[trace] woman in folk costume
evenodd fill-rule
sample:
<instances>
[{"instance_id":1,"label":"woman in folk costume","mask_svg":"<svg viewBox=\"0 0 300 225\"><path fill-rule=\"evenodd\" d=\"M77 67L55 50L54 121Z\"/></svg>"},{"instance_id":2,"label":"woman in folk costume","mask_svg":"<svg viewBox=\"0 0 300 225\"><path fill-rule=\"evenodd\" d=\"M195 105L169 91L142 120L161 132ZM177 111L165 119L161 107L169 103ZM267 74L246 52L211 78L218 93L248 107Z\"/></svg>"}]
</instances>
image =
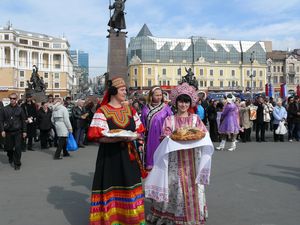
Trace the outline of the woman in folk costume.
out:
<instances>
[{"instance_id":1,"label":"woman in folk costume","mask_svg":"<svg viewBox=\"0 0 300 225\"><path fill-rule=\"evenodd\" d=\"M228 136L231 141L231 145L228 151L234 151L236 148L236 142L237 134L238 136L240 130L239 117L239 109L237 105L235 103L235 98L232 94L228 94L226 100L227 102L221 115L219 130L219 132L221 135L221 141L220 145L215 149L220 150L224 150L227 136Z\"/></svg>"},{"instance_id":2,"label":"woman in folk costume","mask_svg":"<svg viewBox=\"0 0 300 225\"><path fill-rule=\"evenodd\" d=\"M149 92L147 104L143 107L141 115L141 120L143 124L146 129L146 158L145 163L148 170L152 169L153 165L153 156L156 149L160 143L161 133L164 120L169 116L172 115L171 109L168 105L164 103L163 93L161 87L153 87Z\"/></svg>"},{"instance_id":3,"label":"woman in folk costume","mask_svg":"<svg viewBox=\"0 0 300 225\"><path fill-rule=\"evenodd\" d=\"M136 138L130 137L106 137L105 134L114 129L120 129L135 132L139 138L144 130L144 128L135 110L126 104L122 104L126 99L126 88L125 81L121 78L116 78L109 82L109 87L105 95L100 108L95 113L88 131L88 139L100 142L92 190L90 214L90 225L109 225L113 224L132 225L136 225L145 224L144 215L144 196L142 188L141 175L143 171L141 162L137 151L133 142Z\"/></svg>"},{"instance_id":4,"label":"woman in folk costume","mask_svg":"<svg viewBox=\"0 0 300 225\"><path fill-rule=\"evenodd\" d=\"M205 190L204 185L208 184L210 175L211 159L214 149L206 128L199 117L195 114L189 113L189 108L194 107L198 100L198 96L194 87L184 83L171 90L171 100L177 109L176 115L167 117L164 122L162 134L165 138L158 147L154 155L154 165L145 182L145 193L147 198L154 199L151 209L151 213L147 216L147 220L152 223L157 225L166 224L184 224L188 225L197 224L204 224L207 217L207 210L205 198ZM196 127L206 134L203 139L194 141L173 141L169 136L176 130L183 127Z\"/></svg>"}]
</instances>

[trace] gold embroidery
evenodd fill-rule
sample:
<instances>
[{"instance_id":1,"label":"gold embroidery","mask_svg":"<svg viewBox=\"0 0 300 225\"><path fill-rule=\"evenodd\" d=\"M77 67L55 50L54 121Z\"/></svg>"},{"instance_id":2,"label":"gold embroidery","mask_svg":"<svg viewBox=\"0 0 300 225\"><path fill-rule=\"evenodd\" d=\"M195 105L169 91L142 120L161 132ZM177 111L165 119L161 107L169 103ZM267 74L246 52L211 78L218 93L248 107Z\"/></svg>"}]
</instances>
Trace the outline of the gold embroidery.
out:
<instances>
[{"instance_id":1,"label":"gold embroidery","mask_svg":"<svg viewBox=\"0 0 300 225\"><path fill-rule=\"evenodd\" d=\"M129 106L125 106L121 108L115 109L107 105L105 105L101 107L101 109L107 119L112 119L113 123L122 128L124 128L128 126L130 122L130 118L132 117L132 113L130 108Z\"/></svg>"}]
</instances>

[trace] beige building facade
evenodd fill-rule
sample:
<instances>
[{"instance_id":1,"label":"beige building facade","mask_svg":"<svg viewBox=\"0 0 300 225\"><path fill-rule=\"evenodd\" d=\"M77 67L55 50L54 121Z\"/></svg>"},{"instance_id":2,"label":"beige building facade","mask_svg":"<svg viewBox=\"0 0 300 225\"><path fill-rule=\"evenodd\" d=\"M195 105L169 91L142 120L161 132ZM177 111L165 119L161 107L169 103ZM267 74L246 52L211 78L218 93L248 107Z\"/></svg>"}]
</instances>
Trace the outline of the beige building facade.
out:
<instances>
[{"instance_id":1,"label":"beige building facade","mask_svg":"<svg viewBox=\"0 0 300 225\"><path fill-rule=\"evenodd\" d=\"M195 75L198 85L198 89L206 92L221 91L236 91L240 92L249 90L252 87L253 92L263 92L267 79L266 53L272 51L272 42L256 41L245 41L223 40L210 39L196 36L184 39L170 38L162 38L153 36L145 24L139 33L136 37L131 38L127 52L127 57L129 70L130 86L133 89L148 89L152 86L157 85L171 89L187 74L186 69L191 68Z\"/></svg>"},{"instance_id":2,"label":"beige building facade","mask_svg":"<svg viewBox=\"0 0 300 225\"><path fill-rule=\"evenodd\" d=\"M43 77L46 88L46 94L53 94L54 96L61 97L70 96L74 81L74 77L73 64L70 57L69 50L70 45L65 38L58 38L42 34L14 29L10 26L4 28L0 28L0 98L5 98L11 93L15 92L22 98L27 87L27 83L30 79L33 65L37 66L39 70L39 76Z\"/></svg>"}]
</instances>

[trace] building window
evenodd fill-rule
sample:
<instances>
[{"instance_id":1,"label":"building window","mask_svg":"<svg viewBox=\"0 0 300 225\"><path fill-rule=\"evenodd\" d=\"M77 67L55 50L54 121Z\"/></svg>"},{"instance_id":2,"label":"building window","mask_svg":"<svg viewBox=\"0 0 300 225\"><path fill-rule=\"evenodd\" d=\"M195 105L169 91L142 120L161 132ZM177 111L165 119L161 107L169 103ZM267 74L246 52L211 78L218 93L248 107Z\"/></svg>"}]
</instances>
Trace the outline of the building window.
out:
<instances>
[{"instance_id":1,"label":"building window","mask_svg":"<svg viewBox=\"0 0 300 225\"><path fill-rule=\"evenodd\" d=\"M210 75L213 76L213 70L211 68L210 73Z\"/></svg>"},{"instance_id":2,"label":"building window","mask_svg":"<svg viewBox=\"0 0 300 225\"><path fill-rule=\"evenodd\" d=\"M169 87L170 85L170 81L168 79L167 84Z\"/></svg>"},{"instance_id":3,"label":"building window","mask_svg":"<svg viewBox=\"0 0 300 225\"><path fill-rule=\"evenodd\" d=\"M137 80L135 80L134 83L135 87L139 86L137 84Z\"/></svg>"},{"instance_id":4,"label":"building window","mask_svg":"<svg viewBox=\"0 0 300 225\"><path fill-rule=\"evenodd\" d=\"M203 69L200 69L200 74L201 76L205 74L204 73Z\"/></svg>"},{"instance_id":5,"label":"building window","mask_svg":"<svg viewBox=\"0 0 300 225\"><path fill-rule=\"evenodd\" d=\"M231 73L232 76L235 76L235 70L232 70Z\"/></svg>"},{"instance_id":6,"label":"building window","mask_svg":"<svg viewBox=\"0 0 300 225\"><path fill-rule=\"evenodd\" d=\"M231 83L232 82L228 81L228 87L230 87Z\"/></svg>"},{"instance_id":7,"label":"building window","mask_svg":"<svg viewBox=\"0 0 300 225\"><path fill-rule=\"evenodd\" d=\"M151 75L151 68L148 68L148 75Z\"/></svg>"},{"instance_id":8,"label":"building window","mask_svg":"<svg viewBox=\"0 0 300 225\"><path fill-rule=\"evenodd\" d=\"M55 79L59 79L60 78L60 74L58 73L54 73L54 77Z\"/></svg>"},{"instance_id":9,"label":"building window","mask_svg":"<svg viewBox=\"0 0 300 225\"><path fill-rule=\"evenodd\" d=\"M298 65L297 67L297 73L299 73L300 71L300 69Z\"/></svg>"},{"instance_id":10,"label":"building window","mask_svg":"<svg viewBox=\"0 0 300 225\"><path fill-rule=\"evenodd\" d=\"M259 74L260 77L264 76L263 75L263 71L260 71Z\"/></svg>"},{"instance_id":11,"label":"building window","mask_svg":"<svg viewBox=\"0 0 300 225\"><path fill-rule=\"evenodd\" d=\"M61 48L61 43L53 43L53 48Z\"/></svg>"},{"instance_id":12,"label":"building window","mask_svg":"<svg viewBox=\"0 0 300 225\"><path fill-rule=\"evenodd\" d=\"M256 70L253 70L253 75L255 78L256 74Z\"/></svg>"},{"instance_id":13,"label":"building window","mask_svg":"<svg viewBox=\"0 0 300 225\"><path fill-rule=\"evenodd\" d=\"M273 78L273 83L277 84L278 82L278 78L279 77L275 76Z\"/></svg>"},{"instance_id":14,"label":"building window","mask_svg":"<svg viewBox=\"0 0 300 225\"><path fill-rule=\"evenodd\" d=\"M277 66L277 71L280 72L280 66Z\"/></svg>"},{"instance_id":15,"label":"building window","mask_svg":"<svg viewBox=\"0 0 300 225\"><path fill-rule=\"evenodd\" d=\"M178 69L177 70L177 75L181 75L181 68L180 68Z\"/></svg>"},{"instance_id":16,"label":"building window","mask_svg":"<svg viewBox=\"0 0 300 225\"><path fill-rule=\"evenodd\" d=\"M247 70L247 76L250 76L250 70Z\"/></svg>"},{"instance_id":17,"label":"building window","mask_svg":"<svg viewBox=\"0 0 300 225\"><path fill-rule=\"evenodd\" d=\"M49 46L49 43L47 43L43 42L43 47L45 48L49 48L50 44Z\"/></svg>"},{"instance_id":18,"label":"building window","mask_svg":"<svg viewBox=\"0 0 300 225\"><path fill-rule=\"evenodd\" d=\"M260 88L264 87L263 86L263 82L261 80L260 82Z\"/></svg>"},{"instance_id":19,"label":"building window","mask_svg":"<svg viewBox=\"0 0 300 225\"><path fill-rule=\"evenodd\" d=\"M20 81L20 85L18 85L22 88L24 88L24 81Z\"/></svg>"},{"instance_id":20,"label":"building window","mask_svg":"<svg viewBox=\"0 0 300 225\"><path fill-rule=\"evenodd\" d=\"M24 39L20 39L19 43L20 41L20 44L28 45L28 40Z\"/></svg>"},{"instance_id":21,"label":"building window","mask_svg":"<svg viewBox=\"0 0 300 225\"><path fill-rule=\"evenodd\" d=\"M256 88L256 81L253 81L253 87Z\"/></svg>"},{"instance_id":22,"label":"building window","mask_svg":"<svg viewBox=\"0 0 300 225\"><path fill-rule=\"evenodd\" d=\"M200 87L203 87L203 81L200 81Z\"/></svg>"},{"instance_id":23,"label":"building window","mask_svg":"<svg viewBox=\"0 0 300 225\"><path fill-rule=\"evenodd\" d=\"M247 81L247 87L250 87L250 81Z\"/></svg>"},{"instance_id":24,"label":"building window","mask_svg":"<svg viewBox=\"0 0 300 225\"><path fill-rule=\"evenodd\" d=\"M134 75L137 75L138 71L136 67L134 70Z\"/></svg>"},{"instance_id":25,"label":"building window","mask_svg":"<svg viewBox=\"0 0 300 225\"><path fill-rule=\"evenodd\" d=\"M25 74L25 72L24 71L20 71L19 76L20 74L20 78L24 78Z\"/></svg>"},{"instance_id":26,"label":"building window","mask_svg":"<svg viewBox=\"0 0 300 225\"><path fill-rule=\"evenodd\" d=\"M151 87L152 86L151 81L152 80L148 80L148 87Z\"/></svg>"},{"instance_id":27,"label":"building window","mask_svg":"<svg viewBox=\"0 0 300 225\"><path fill-rule=\"evenodd\" d=\"M162 69L162 75L166 75L166 69L164 69L166 68Z\"/></svg>"},{"instance_id":28,"label":"building window","mask_svg":"<svg viewBox=\"0 0 300 225\"><path fill-rule=\"evenodd\" d=\"M37 41L32 41L32 45L38 47L39 46L39 42Z\"/></svg>"},{"instance_id":29,"label":"building window","mask_svg":"<svg viewBox=\"0 0 300 225\"><path fill-rule=\"evenodd\" d=\"M220 76L223 76L223 70L220 70Z\"/></svg>"},{"instance_id":30,"label":"building window","mask_svg":"<svg viewBox=\"0 0 300 225\"><path fill-rule=\"evenodd\" d=\"M48 79L49 74L48 73L44 73L44 78L47 79Z\"/></svg>"},{"instance_id":31,"label":"building window","mask_svg":"<svg viewBox=\"0 0 300 225\"><path fill-rule=\"evenodd\" d=\"M276 66L273 66L273 72L276 72Z\"/></svg>"},{"instance_id":32,"label":"building window","mask_svg":"<svg viewBox=\"0 0 300 225\"><path fill-rule=\"evenodd\" d=\"M271 72L271 66L268 66L268 72Z\"/></svg>"},{"instance_id":33,"label":"building window","mask_svg":"<svg viewBox=\"0 0 300 225\"><path fill-rule=\"evenodd\" d=\"M213 81L210 81L210 87L213 87Z\"/></svg>"},{"instance_id":34,"label":"building window","mask_svg":"<svg viewBox=\"0 0 300 225\"><path fill-rule=\"evenodd\" d=\"M222 89L223 85L223 81L220 81L220 86Z\"/></svg>"},{"instance_id":35,"label":"building window","mask_svg":"<svg viewBox=\"0 0 300 225\"><path fill-rule=\"evenodd\" d=\"M282 72L284 72L284 66L282 66L281 69Z\"/></svg>"},{"instance_id":36,"label":"building window","mask_svg":"<svg viewBox=\"0 0 300 225\"><path fill-rule=\"evenodd\" d=\"M55 82L54 87L55 88L59 88L60 86L58 82Z\"/></svg>"},{"instance_id":37,"label":"building window","mask_svg":"<svg viewBox=\"0 0 300 225\"><path fill-rule=\"evenodd\" d=\"M4 36L4 40L9 40L9 34L5 34Z\"/></svg>"},{"instance_id":38,"label":"building window","mask_svg":"<svg viewBox=\"0 0 300 225\"><path fill-rule=\"evenodd\" d=\"M159 86L163 85L162 84L161 80L160 82L159 80Z\"/></svg>"},{"instance_id":39,"label":"building window","mask_svg":"<svg viewBox=\"0 0 300 225\"><path fill-rule=\"evenodd\" d=\"M280 83L284 83L284 77L282 76L280 76Z\"/></svg>"},{"instance_id":40,"label":"building window","mask_svg":"<svg viewBox=\"0 0 300 225\"><path fill-rule=\"evenodd\" d=\"M46 90L49 86L48 82L43 83L45 84L45 85Z\"/></svg>"}]
</instances>

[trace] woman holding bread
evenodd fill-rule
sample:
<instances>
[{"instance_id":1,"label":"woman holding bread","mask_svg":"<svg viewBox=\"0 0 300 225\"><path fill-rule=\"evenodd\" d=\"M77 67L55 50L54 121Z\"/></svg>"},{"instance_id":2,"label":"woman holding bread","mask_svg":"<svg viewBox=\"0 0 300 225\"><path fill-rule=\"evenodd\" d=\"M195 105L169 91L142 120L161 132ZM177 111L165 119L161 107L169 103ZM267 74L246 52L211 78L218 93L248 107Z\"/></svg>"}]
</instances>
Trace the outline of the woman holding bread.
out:
<instances>
[{"instance_id":1,"label":"woman holding bread","mask_svg":"<svg viewBox=\"0 0 300 225\"><path fill-rule=\"evenodd\" d=\"M140 137L144 128L135 110L127 104L123 104L126 99L126 88L125 81L121 78L115 78L108 83L108 89L100 106L94 115L88 133L88 139L100 142L92 190L90 213L90 225L97 225L101 224L106 225L114 224L131 225L136 225L145 224L144 215L144 196L142 188L141 176L143 171L141 165L138 153L135 148L133 141ZM121 131L132 131L135 135L131 137L117 136L108 138L109 134L116 134L117 128Z\"/></svg>"},{"instance_id":2,"label":"woman holding bread","mask_svg":"<svg viewBox=\"0 0 300 225\"><path fill-rule=\"evenodd\" d=\"M151 209L151 213L147 216L147 220L151 223L156 224L203 224L207 217L207 210L204 189L204 185L209 183L211 156L213 152L213 146L206 128L199 117L195 114L190 114L189 109L194 106L198 100L198 96L195 88L187 83L183 83L171 91L170 97L177 110L176 114L167 117L163 124L162 135L164 139L156 151L154 157L154 166L145 183L145 191L146 197L154 199ZM195 140L189 133L201 133L201 139ZM176 141L180 139L180 135L182 135L181 141ZM179 139L174 139L175 135ZM204 164L203 158L206 159Z\"/></svg>"}]
</instances>

